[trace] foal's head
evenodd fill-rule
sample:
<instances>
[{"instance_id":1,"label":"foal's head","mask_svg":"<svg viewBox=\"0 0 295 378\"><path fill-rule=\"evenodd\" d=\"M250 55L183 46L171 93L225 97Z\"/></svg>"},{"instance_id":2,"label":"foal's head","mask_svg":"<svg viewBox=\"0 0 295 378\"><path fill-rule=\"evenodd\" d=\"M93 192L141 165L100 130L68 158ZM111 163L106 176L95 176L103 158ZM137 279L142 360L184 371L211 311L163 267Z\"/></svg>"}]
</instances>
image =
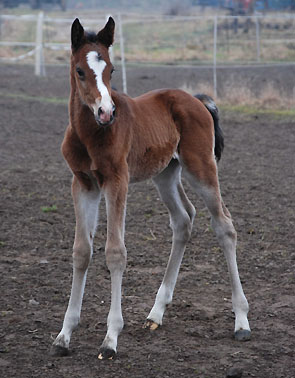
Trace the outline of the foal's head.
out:
<instances>
[{"instance_id":1,"label":"foal's head","mask_svg":"<svg viewBox=\"0 0 295 378\"><path fill-rule=\"evenodd\" d=\"M76 82L81 100L86 105L93 111L96 122L100 125L104 126L112 123L115 116L115 106L111 97L111 90L110 83L113 67L109 57L108 48L113 43L115 23L111 16L104 28L96 34L84 32L84 30L78 19L73 22L71 31L72 53L72 73Z\"/></svg>"}]
</instances>

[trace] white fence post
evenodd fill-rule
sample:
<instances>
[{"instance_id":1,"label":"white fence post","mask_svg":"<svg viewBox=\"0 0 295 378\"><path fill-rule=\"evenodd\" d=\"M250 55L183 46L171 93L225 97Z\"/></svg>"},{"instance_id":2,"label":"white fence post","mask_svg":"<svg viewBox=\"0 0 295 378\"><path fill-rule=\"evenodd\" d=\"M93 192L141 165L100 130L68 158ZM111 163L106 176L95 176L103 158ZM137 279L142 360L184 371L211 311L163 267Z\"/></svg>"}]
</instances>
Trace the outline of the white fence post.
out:
<instances>
[{"instance_id":1,"label":"white fence post","mask_svg":"<svg viewBox=\"0 0 295 378\"><path fill-rule=\"evenodd\" d=\"M40 76L46 76L44 61L43 46L43 29L44 13L40 12L38 16L37 22L36 33L36 37L35 58L35 75Z\"/></svg>"},{"instance_id":2,"label":"white fence post","mask_svg":"<svg viewBox=\"0 0 295 378\"><path fill-rule=\"evenodd\" d=\"M216 67L217 61L217 23L218 19L216 14L214 17L214 34L213 53L213 81L214 97L216 100L217 96L217 71Z\"/></svg>"},{"instance_id":3,"label":"white fence post","mask_svg":"<svg viewBox=\"0 0 295 378\"><path fill-rule=\"evenodd\" d=\"M122 25L121 14L118 15L119 25L120 44L121 57L122 73L123 88L123 92L127 94L127 89L126 70L125 62L124 45L124 40L123 36Z\"/></svg>"},{"instance_id":4,"label":"white fence post","mask_svg":"<svg viewBox=\"0 0 295 378\"><path fill-rule=\"evenodd\" d=\"M256 15L255 21L256 23L256 42L257 58L257 62L260 62L261 61L260 50L260 30L259 19Z\"/></svg>"}]
</instances>

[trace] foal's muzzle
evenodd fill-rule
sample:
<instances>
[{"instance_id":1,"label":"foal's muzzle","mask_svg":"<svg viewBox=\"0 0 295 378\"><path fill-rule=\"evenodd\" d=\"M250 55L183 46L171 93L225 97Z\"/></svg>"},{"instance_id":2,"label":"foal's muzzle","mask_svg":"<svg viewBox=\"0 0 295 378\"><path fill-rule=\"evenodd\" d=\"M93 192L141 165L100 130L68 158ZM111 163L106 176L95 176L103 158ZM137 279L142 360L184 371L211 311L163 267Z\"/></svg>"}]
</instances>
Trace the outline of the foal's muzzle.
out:
<instances>
[{"instance_id":1,"label":"foal's muzzle","mask_svg":"<svg viewBox=\"0 0 295 378\"><path fill-rule=\"evenodd\" d=\"M114 122L115 116L115 105L113 105L111 112L109 112L105 111L102 107L99 107L98 112L98 113L95 117L97 123L101 126L106 126L110 125Z\"/></svg>"}]
</instances>

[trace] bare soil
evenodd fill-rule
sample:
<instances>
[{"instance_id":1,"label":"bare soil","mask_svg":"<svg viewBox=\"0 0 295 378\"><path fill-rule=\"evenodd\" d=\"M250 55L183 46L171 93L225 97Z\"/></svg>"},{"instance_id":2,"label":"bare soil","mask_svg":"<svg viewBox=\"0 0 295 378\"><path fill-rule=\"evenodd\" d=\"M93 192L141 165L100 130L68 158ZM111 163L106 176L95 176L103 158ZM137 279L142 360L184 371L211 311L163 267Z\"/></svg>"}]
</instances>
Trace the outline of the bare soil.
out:
<instances>
[{"instance_id":1,"label":"bare soil","mask_svg":"<svg viewBox=\"0 0 295 378\"><path fill-rule=\"evenodd\" d=\"M206 378L225 377L229 367L242 368L243 377L295 377L294 351L295 347L294 309L295 301L294 265L295 261L294 222L295 171L294 151L295 139L294 122L287 119L260 115L250 116L225 112L221 114L226 146L219 168L220 180L223 197L233 216L238 234L238 260L241 277L250 306L249 318L253 336L249 342L239 343L233 339L234 318L231 312L231 296L226 264L211 229L207 211L191 190L186 189L198 211L191 240L188 245L177 283L173 302L167 310L162 327L152 334L141 328L152 305L170 253L171 233L167 212L151 182L130 186L126 224L126 244L128 251L128 266L124 276L123 309L125 327L119 339L118 356L114 361L98 361L97 353L106 331L106 320L110 302L110 281L104 258L104 248L106 233L106 220L104 203L101 208L100 223L95 241L94 256L89 272L80 326L72 336L70 357L54 358L49 356L50 346L60 329L70 291L72 270L71 255L75 223L70 191L71 175L60 153L60 146L67 123L67 104L47 101L49 97L67 97L69 92L68 68L49 68L47 78L35 78L31 67L0 65L1 90L0 101L1 112L0 145L0 217L0 283L1 287L0 328L0 377L84 377L201 377ZM190 71L169 69L145 68L128 72L129 94L134 95L152 88L180 86L185 80L178 75L190 76ZM196 79L204 79L205 73L193 71ZM255 85L260 86L259 78L267 75L256 73ZM294 75L291 71L285 76L290 79ZM286 88L290 85L287 78Z\"/></svg>"}]
</instances>

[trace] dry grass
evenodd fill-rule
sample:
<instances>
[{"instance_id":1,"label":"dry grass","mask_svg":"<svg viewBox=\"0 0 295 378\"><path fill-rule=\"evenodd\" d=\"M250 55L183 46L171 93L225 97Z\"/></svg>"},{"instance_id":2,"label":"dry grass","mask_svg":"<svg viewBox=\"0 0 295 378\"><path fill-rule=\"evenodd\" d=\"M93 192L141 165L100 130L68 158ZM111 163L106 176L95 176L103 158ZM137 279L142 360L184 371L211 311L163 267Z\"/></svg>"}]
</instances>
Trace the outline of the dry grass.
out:
<instances>
[{"instance_id":1,"label":"dry grass","mask_svg":"<svg viewBox=\"0 0 295 378\"><path fill-rule=\"evenodd\" d=\"M222 105L245 106L249 106L264 109L295 109L295 86L293 92L293 96L285 96L277 89L276 89L272 83L267 83L256 95L246 84L237 86L230 82L224 87L222 96L219 95L216 99L217 103ZM214 92L213 87L204 83L202 83L196 87L189 87L185 84L180 88L191 94L201 93L205 93L214 98Z\"/></svg>"}]
</instances>

